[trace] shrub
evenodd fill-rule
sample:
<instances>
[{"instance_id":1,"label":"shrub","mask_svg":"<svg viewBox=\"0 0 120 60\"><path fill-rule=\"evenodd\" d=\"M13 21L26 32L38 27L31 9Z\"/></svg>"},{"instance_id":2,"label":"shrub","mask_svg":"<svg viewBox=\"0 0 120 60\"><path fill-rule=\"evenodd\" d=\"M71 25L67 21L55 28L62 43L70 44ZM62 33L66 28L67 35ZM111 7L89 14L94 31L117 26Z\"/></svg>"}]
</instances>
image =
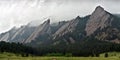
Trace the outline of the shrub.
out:
<instances>
[{"instance_id":1,"label":"shrub","mask_svg":"<svg viewBox=\"0 0 120 60\"><path fill-rule=\"evenodd\" d=\"M65 56L67 57L71 57L72 55L72 53L66 53Z\"/></svg>"},{"instance_id":2,"label":"shrub","mask_svg":"<svg viewBox=\"0 0 120 60\"><path fill-rule=\"evenodd\" d=\"M105 57L108 57L108 53L105 53Z\"/></svg>"}]
</instances>

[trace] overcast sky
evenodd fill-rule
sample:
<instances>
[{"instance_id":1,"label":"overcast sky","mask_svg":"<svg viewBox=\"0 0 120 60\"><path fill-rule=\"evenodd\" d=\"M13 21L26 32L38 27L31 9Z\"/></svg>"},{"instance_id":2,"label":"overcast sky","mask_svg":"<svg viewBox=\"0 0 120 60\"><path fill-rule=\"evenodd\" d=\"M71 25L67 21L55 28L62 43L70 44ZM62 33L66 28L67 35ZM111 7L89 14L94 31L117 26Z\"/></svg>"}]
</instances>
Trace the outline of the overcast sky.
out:
<instances>
[{"instance_id":1,"label":"overcast sky","mask_svg":"<svg viewBox=\"0 0 120 60\"><path fill-rule=\"evenodd\" d=\"M39 20L39 23L42 23L43 22L45 18L50 18L52 22L54 22L64 20L69 20L74 18L79 15L80 16L84 16L92 13L94 10L96 6L100 5L106 10L112 13L118 13L116 14L120 13L120 0L0 0L0 33L3 32L7 31L8 30L14 26L19 26L24 25L30 22L31 21Z\"/></svg>"}]
</instances>

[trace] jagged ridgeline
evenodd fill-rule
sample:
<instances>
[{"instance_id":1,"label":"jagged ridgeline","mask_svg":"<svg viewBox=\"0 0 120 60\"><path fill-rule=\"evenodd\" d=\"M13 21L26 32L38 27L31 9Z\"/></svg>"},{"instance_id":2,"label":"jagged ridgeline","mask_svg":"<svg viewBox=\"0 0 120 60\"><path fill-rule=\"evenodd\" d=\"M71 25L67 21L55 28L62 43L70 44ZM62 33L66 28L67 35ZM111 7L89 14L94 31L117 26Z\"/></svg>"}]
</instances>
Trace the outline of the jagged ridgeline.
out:
<instances>
[{"instance_id":1,"label":"jagged ridgeline","mask_svg":"<svg viewBox=\"0 0 120 60\"><path fill-rule=\"evenodd\" d=\"M50 19L48 19L43 23L36 26L31 26L30 23L27 25L23 26L19 28L15 28L15 27L11 29L11 30L1 34L0 37L0 41L13 42L18 42L29 45L34 47L45 48L42 50L46 49L51 51L52 48L52 52L57 52L62 53L69 52L74 54L75 55L79 54L83 55L85 53L89 55L90 54L96 53L96 54L108 51L120 51L119 47L120 39L120 16L117 14L112 14L108 12L103 8L101 6L97 6L94 12L90 15L88 15L84 17L77 16L77 17L72 19L68 21L61 21L57 23L52 24L50 23ZM58 50L58 51L55 50L59 49ZM82 54L81 52L82 50ZM47 53L46 51L45 53ZM111 49L112 48L114 49Z\"/></svg>"},{"instance_id":2,"label":"jagged ridgeline","mask_svg":"<svg viewBox=\"0 0 120 60\"><path fill-rule=\"evenodd\" d=\"M84 17L80 17L78 16L75 18L71 20L67 21L62 21L57 23L51 24L50 23L50 19L49 19L42 24L40 24L36 26L31 26L30 24L32 23L30 23L27 25L23 26L19 28L15 28L15 27L13 28L9 31L1 34L0 37L0 41L14 42L18 42L26 44L27 43L44 44L58 44L62 42L66 43L67 44L73 44L77 42L78 41L83 40L89 37L95 38L95 39L103 41L107 41L111 42L120 43L120 16L117 14L112 14L106 11L100 6L98 6L92 14Z\"/></svg>"}]
</instances>

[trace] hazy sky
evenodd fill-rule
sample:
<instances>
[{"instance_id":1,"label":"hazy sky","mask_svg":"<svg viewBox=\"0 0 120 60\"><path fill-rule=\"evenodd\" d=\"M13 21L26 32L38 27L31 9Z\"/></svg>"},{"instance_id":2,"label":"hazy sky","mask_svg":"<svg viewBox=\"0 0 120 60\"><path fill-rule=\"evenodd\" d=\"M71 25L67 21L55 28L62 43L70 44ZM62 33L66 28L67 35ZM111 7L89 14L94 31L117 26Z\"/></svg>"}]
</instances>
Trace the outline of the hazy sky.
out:
<instances>
[{"instance_id":1,"label":"hazy sky","mask_svg":"<svg viewBox=\"0 0 120 60\"><path fill-rule=\"evenodd\" d=\"M40 20L39 23L43 22L44 20L45 22L44 18L50 18L52 22L54 22L64 20L69 20L74 18L79 15L80 16L84 16L92 13L94 10L96 6L100 5L106 9L104 10L106 10L112 13L120 13L120 0L0 0L0 33L8 30L14 26L20 26L26 24L31 21L36 20Z\"/></svg>"}]
</instances>

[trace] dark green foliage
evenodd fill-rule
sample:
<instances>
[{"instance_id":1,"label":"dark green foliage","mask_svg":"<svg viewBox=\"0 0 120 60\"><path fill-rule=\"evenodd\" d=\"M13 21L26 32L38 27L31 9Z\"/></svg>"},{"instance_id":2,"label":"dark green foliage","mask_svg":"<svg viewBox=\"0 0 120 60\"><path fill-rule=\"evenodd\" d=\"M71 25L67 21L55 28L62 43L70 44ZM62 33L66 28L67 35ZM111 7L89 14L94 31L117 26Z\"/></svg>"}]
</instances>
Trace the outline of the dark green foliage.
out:
<instances>
[{"instance_id":1,"label":"dark green foliage","mask_svg":"<svg viewBox=\"0 0 120 60\"><path fill-rule=\"evenodd\" d=\"M108 57L108 53L105 53L105 57Z\"/></svg>"},{"instance_id":2,"label":"dark green foliage","mask_svg":"<svg viewBox=\"0 0 120 60\"><path fill-rule=\"evenodd\" d=\"M0 44L0 50L1 54L3 52L9 52L17 54L21 54L22 56L26 56L26 57L30 54L35 54L36 50L31 47L23 45L24 44L16 43L10 43L1 41Z\"/></svg>"},{"instance_id":3,"label":"dark green foliage","mask_svg":"<svg viewBox=\"0 0 120 60\"><path fill-rule=\"evenodd\" d=\"M99 54L95 54L97 58L98 56L99 58Z\"/></svg>"},{"instance_id":4,"label":"dark green foliage","mask_svg":"<svg viewBox=\"0 0 120 60\"><path fill-rule=\"evenodd\" d=\"M68 57L72 57L72 53L66 53L65 56Z\"/></svg>"},{"instance_id":5,"label":"dark green foliage","mask_svg":"<svg viewBox=\"0 0 120 60\"><path fill-rule=\"evenodd\" d=\"M54 53L59 53L63 55L64 56L85 56L83 57L92 56L99 57L99 54L107 52L110 52L115 51L120 52L120 44L111 43L109 42L101 41L88 37L84 40L78 41L76 43L72 44L67 44L62 41L61 42L60 44L52 45L40 46L37 48L39 52L40 53L36 54L41 56L49 54L50 55Z\"/></svg>"},{"instance_id":6,"label":"dark green foliage","mask_svg":"<svg viewBox=\"0 0 120 60\"><path fill-rule=\"evenodd\" d=\"M49 53L45 56L58 56L56 57L61 56L65 56L61 53Z\"/></svg>"}]
</instances>

